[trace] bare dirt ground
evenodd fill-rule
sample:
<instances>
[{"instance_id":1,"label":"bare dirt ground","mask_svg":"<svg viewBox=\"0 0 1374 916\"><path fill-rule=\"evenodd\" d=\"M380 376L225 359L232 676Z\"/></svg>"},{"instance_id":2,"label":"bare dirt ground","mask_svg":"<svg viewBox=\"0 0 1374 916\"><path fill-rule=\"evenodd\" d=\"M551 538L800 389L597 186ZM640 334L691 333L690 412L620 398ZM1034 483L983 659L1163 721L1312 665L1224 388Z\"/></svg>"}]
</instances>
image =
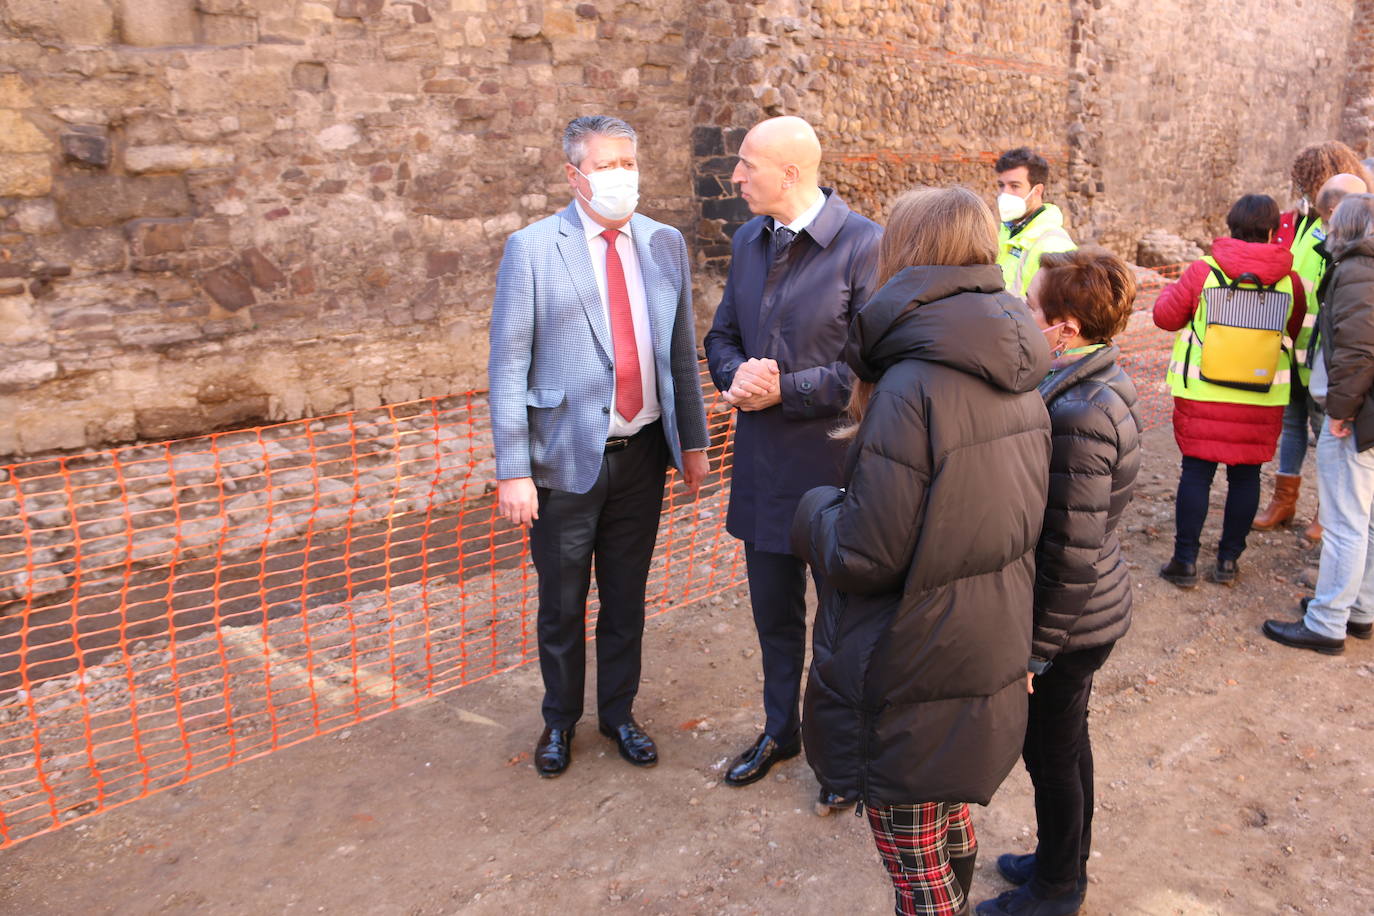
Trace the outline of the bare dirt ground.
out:
<instances>
[{"instance_id":1,"label":"bare dirt ground","mask_svg":"<svg viewBox=\"0 0 1374 916\"><path fill-rule=\"evenodd\" d=\"M662 763L653 770L634 770L584 718L570 771L558 780L538 780L528 757L539 728L537 669L529 666L110 812L0 854L0 912L19 914L175 913L520 914L837 914L890 912L890 890L863 822L850 816L818 818L810 810L817 785L801 759L781 766L764 782L738 791L718 783L723 762L751 741L761 723L759 662L745 594L741 591L659 616L649 623L639 717L659 741ZM1374 913L1374 885L1366 879L1374 852L1374 712L1365 700L1374 684L1374 644L1351 640L1345 657L1327 658L1270 644L1258 631L1263 618L1291 614L1315 572L1316 552L1293 532L1252 536L1238 587L1180 592L1153 575L1170 550L1177 455L1167 426L1150 433L1143 481L1126 521L1127 553L1137 567L1136 623L1099 676L1093 708L1099 806L1087 914ZM975 900L1005 889L991 863L997 853L1032 849L1034 827L1028 780L1018 767L989 807L973 812L982 850ZM1205 545L1215 543L1222 487L1218 482ZM1314 509L1310 486L1301 506L1304 516Z\"/></svg>"}]
</instances>

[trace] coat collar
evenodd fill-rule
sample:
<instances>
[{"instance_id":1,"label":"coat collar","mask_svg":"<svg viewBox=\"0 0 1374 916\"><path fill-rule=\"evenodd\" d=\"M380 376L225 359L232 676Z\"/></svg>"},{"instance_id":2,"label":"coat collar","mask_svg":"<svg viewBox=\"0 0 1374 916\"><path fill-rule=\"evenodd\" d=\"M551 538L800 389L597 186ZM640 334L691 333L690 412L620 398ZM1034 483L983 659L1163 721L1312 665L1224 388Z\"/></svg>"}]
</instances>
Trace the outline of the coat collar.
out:
<instances>
[{"instance_id":1,"label":"coat collar","mask_svg":"<svg viewBox=\"0 0 1374 916\"><path fill-rule=\"evenodd\" d=\"M1072 386L1116 364L1120 351L1116 345L1109 345L1084 356L1074 363L1050 375L1039 385L1038 389L1047 405L1051 403Z\"/></svg>"},{"instance_id":2,"label":"coat collar","mask_svg":"<svg viewBox=\"0 0 1374 916\"><path fill-rule=\"evenodd\" d=\"M825 203L817 216L802 232L808 234L822 248L828 247L845 223L850 209L845 202L833 188L821 187L821 192L826 198ZM757 240L772 221L766 216L759 216L752 219L740 229L742 243L749 244Z\"/></svg>"}]
</instances>

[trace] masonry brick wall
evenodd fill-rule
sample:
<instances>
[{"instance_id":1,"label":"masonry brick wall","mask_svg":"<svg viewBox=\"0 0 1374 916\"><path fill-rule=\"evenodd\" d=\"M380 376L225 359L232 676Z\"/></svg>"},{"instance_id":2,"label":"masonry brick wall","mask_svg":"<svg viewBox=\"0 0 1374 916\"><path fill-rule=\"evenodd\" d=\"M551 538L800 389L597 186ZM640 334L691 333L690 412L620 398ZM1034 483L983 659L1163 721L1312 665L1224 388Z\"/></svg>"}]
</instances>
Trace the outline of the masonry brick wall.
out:
<instances>
[{"instance_id":1,"label":"masonry brick wall","mask_svg":"<svg viewBox=\"0 0 1374 916\"><path fill-rule=\"evenodd\" d=\"M1353 0L1296 3L1292 0L1216 0L1207 4L1107 2L1092 10L1086 35L1093 48L1078 70L1096 84L1082 122L1100 134L1093 165L1100 170L1101 188L1086 208L1096 236L1129 255L1145 229L1162 227L1202 244L1223 233L1228 206L1244 192L1271 193L1285 209L1294 199L1288 175L1293 156L1304 144L1338 137L1348 67L1347 46L1352 24Z\"/></svg>"},{"instance_id":2,"label":"masonry brick wall","mask_svg":"<svg viewBox=\"0 0 1374 916\"><path fill-rule=\"evenodd\" d=\"M642 129L646 212L688 229L693 221L685 35L688 0L607 4L518 3L507 0L127 0L13 0L0 8L0 156L0 456L168 437L462 390L483 385L490 288L506 235L566 203L557 135L570 116L597 111L625 114Z\"/></svg>"},{"instance_id":3,"label":"masonry brick wall","mask_svg":"<svg viewBox=\"0 0 1374 916\"><path fill-rule=\"evenodd\" d=\"M735 153L747 127L770 114L799 113L816 123L827 151L824 176L862 213L881 219L892 197L914 184L962 182L992 197L990 162L1001 149L1028 143L1053 163L1049 198L1066 206L1075 235L1130 253L1150 228L1208 238L1236 192L1286 192L1287 161L1302 143L1360 129L1371 50L1350 19L1371 0L1294 4L1285 0L1221 0L1209 5L1091 0L1030 4L1018 0L660 0L9 0L0 6L0 457L178 436L482 387L491 286L506 235L567 203L556 134L572 115L620 113L642 131L643 210L682 229L695 253L699 330L709 321L728 259L730 232L750 215L728 186Z\"/></svg>"}]
</instances>

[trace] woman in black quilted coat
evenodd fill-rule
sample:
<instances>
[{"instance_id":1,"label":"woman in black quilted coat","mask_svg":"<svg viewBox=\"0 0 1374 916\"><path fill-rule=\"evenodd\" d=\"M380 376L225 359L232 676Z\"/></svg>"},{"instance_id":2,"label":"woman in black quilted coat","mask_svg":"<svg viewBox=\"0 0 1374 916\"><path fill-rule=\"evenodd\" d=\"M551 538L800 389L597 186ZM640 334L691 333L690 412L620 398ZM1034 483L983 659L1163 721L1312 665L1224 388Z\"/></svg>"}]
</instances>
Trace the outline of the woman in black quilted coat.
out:
<instances>
[{"instance_id":1,"label":"woman in black quilted coat","mask_svg":"<svg viewBox=\"0 0 1374 916\"><path fill-rule=\"evenodd\" d=\"M1086 888L1093 801L1093 761L1088 729L1088 703L1094 675L1129 628L1133 590L1115 528L1131 497L1139 466L1139 425L1134 384L1118 364L1119 351L1110 340L1125 328L1134 304L1136 285L1129 266L1102 248L1045 255L1028 292L1030 310L1052 346L1055 368L1039 387L1051 416L1053 439L1048 507L1037 550L1030 705L1023 757L1034 786L1039 839L1035 854L999 856L998 871L1018 887L978 906L978 915L1061 916L1078 912Z\"/></svg>"},{"instance_id":2,"label":"woman in black quilted coat","mask_svg":"<svg viewBox=\"0 0 1374 916\"><path fill-rule=\"evenodd\" d=\"M1036 387L1050 369L1049 349L1022 301L1006 293L997 260L996 222L985 204L967 188L911 191L894 205L879 251L879 290L853 320L845 357L859 381L854 387L844 488L818 487L804 496L792 529L794 551L816 569L825 585L815 627L802 730L809 762L824 787L865 804L877 847L895 886L897 913L965 914L976 849L967 803L986 803L1017 761L1027 717L1026 665L1031 653L1034 554L1044 514L1050 450L1049 419Z\"/></svg>"}]
</instances>

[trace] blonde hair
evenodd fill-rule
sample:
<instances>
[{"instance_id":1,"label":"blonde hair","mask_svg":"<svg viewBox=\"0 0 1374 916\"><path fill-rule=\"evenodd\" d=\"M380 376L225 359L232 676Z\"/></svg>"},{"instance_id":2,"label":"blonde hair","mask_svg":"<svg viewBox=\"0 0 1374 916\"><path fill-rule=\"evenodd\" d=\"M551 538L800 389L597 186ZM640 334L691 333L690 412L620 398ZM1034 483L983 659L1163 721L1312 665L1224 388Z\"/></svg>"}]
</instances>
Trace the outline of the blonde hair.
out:
<instances>
[{"instance_id":1,"label":"blonde hair","mask_svg":"<svg viewBox=\"0 0 1374 916\"><path fill-rule=\"evenodd\" d=\"M880 245L877 272L878 286L883 285L902 269L913 266L966 266L996 263L998 249L996 220L986 204L971 190L961 187L946 188L921 188L906 192L894 202Z\"/></svg>"},{"instance_id":2,"label":"blonde hair","mask_svg":"<svg viewBox=\"0 0 1374 916\"><path fill-rule=\"evenodd\" d=\"M877 268L877 283L881 287L904 268L920 266L967 266L996 264L998 249L997 223L991 211L979 196L965 187L919 188L904 193L894 203L880 244ZM850 422L832 433L835 438L852 439L861 423L874 388L873 383L856 378L852 388L847 410Z\"/></svg>"}]
</instances>

